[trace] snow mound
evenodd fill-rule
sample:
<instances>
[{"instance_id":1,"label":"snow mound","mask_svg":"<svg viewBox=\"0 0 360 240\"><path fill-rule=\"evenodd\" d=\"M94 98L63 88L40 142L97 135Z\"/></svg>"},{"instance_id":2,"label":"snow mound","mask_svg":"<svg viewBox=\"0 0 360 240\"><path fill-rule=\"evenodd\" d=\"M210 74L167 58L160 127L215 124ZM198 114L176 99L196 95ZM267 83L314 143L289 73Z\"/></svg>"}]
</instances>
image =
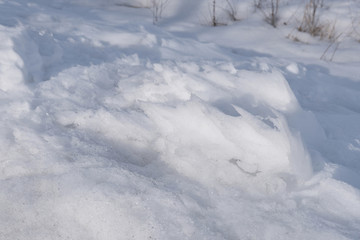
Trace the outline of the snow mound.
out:
<instances>
[{"instance_id":1,"label":"snow mound","mask_svg":"<svg viewBox=\"0 0 360 240\"><path fill-rule=\"evenodd\" d=\"M207 1L176 1L169 5L169 20L175 26L153 26L150 12L146 9L129 8L129 4L143 7L146 1L94 1L86 0L66 1L16 1L0 3L13 14L11 21L0 16L0 154L0 239L281 239L358 239L360 226L360 202L358 160L360 146L359 125L359 81L335 75L319 64L310 65L303 59L281 59L269 54L204 40L226 33L221 38L233 40L234 26L213 30L203 25L182 34L189 24L180 19L194 19L196 6L207 6ZM333 64L335 72L345 68L357 72L352 67ZM262 25L254 34L264 36ZM295 51L297 46L285 45Z\"/></svg>"}]
</instances>

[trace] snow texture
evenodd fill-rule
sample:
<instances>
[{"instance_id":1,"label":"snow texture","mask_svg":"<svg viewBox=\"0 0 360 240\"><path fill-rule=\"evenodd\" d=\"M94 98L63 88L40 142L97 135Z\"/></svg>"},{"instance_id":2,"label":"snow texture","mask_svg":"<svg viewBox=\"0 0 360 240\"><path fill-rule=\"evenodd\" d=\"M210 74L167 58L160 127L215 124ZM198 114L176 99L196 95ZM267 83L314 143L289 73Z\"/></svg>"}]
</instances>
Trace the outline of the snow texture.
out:
<instances>
[{"instance_id":1,"label":"snow texture","mask_svg":"<svg viewBox=\"0 0 360 240\"><path fill-rule=\"evenodd\" d=\"M340 45L332 62L318 60L330 43L303 33L296 33L298 39L310 39L305 43L293 41L287 36L294 31L290 22L276 29L265 23L261 12L253 12L253 1L233 1L243 21L231 22L218 6L220 19L228 25L215 28L208 26L209 1L169 0L159 23L153 24L150 1L101 0L0 0L0 239L36 240L41 239L89 239L104 240L127 239L235 239L279 240L284 239L355 240L360 238L360 111L359 44L350 34ZM358 19L348 19L349 15L359 17L360 5L355 1L329 1L322 11L326 17L338 16L340 29L348 31L349 21L353 25L355 35ZM282 6L281 21L298 16L302 1L286 1Z\"/></svg>"}]
</instances>

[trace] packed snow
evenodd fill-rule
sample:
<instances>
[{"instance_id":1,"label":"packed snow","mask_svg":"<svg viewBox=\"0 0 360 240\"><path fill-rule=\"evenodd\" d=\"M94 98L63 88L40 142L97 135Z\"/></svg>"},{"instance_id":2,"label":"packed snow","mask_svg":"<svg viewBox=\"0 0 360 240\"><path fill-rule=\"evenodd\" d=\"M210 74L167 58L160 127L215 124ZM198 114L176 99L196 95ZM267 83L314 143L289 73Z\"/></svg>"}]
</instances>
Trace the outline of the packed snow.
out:
<instances>
[{"instance_id":1,"label":"packed snow","mask_svg":"<svg viewBox=\"0 0 360 240\"><path fill-rule=\"evenodd\" d=\"M305 2L297 0L282 0L279 10L279 22L276 28L264 21L265 8L261 10L254 8L254 1L230 1L237 10L237 21L232 21L226 12L227 1L218 1L217 12L220 24L216 27L211 26L211 0L168 0L156 22L150 0L0 0L0 240L81 239L107 240L130 239L180 239L279 240L283 239L360 240L360 2L355 0L325 0L320 10L322 23L332 23L335 38L314 36L295 29L303 15Z\"/></svg>"}]
</instances>

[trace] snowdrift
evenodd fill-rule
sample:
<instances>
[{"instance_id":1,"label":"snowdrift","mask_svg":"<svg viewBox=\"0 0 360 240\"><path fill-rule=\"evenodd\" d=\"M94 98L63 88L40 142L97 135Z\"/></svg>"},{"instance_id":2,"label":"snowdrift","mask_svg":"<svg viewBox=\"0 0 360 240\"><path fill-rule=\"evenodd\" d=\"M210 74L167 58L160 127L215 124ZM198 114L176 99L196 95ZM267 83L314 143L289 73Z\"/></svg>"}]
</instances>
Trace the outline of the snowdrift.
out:
<instances>
[{"instance_id":1,"label":"snowdrift","mask_svg":"<svg viewBox=\"0 0 360 240\"><path fill-rule=\"evenodd\" d=\"M357 239L360 233L359 152L360 146L359 81L332 73L319 64L307 65L303 58L283 58L234 46L206 41L222 32L232 40L233 27L217 30L181 22L176 26L177 16L168 17L174 25L154 26L148 9L128 8L129 4L144 7L146 1L45 1L28 2L22 1L1 1L0 6L11 13L12 18L0 18L0 100L0 153L0 239L267 239ZM185 3L176 2L178 16L190 16ZM187 26L193 26L187 36L183 32ZM343 67L333 62L334 72ZM345 68L359 73L351 64Z\"/></svg>"}]
</instances>

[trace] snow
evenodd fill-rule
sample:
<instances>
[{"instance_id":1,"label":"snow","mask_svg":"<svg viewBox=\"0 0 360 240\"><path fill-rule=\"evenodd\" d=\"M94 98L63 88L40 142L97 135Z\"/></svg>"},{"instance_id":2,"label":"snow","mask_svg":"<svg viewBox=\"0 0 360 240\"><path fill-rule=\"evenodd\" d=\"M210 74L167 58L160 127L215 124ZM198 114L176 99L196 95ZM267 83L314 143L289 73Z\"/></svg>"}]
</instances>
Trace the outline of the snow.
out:
<instances>
[{"instance_id":1,"label":"snow","mask_svg":"<svg viewBox=\"0 0 360 240\"><path fill-rule=\"evenodd\" d=\"M302 1L283 1L281 7L281 23L276 29L264 22L261 12L253 10L253 1L235 1L241 21L232 22L222 10L227 5L218 7L221 21L227 25L214 28L209 25L209 1L173 0L168 3L159 22L154 25L148 1L106 0L51 0L1 0L0 9L0 239L264 239L348 239L355 240L360 238L360 115L359 44L356 32L360 7L357 1L327 0L320 19L337 19L336 31L343 31L343 37L331 61L319 60L331 41L295 31L301 15ZM330 60L332 51L324 59Z\"/></svg>"}]
</instances>

